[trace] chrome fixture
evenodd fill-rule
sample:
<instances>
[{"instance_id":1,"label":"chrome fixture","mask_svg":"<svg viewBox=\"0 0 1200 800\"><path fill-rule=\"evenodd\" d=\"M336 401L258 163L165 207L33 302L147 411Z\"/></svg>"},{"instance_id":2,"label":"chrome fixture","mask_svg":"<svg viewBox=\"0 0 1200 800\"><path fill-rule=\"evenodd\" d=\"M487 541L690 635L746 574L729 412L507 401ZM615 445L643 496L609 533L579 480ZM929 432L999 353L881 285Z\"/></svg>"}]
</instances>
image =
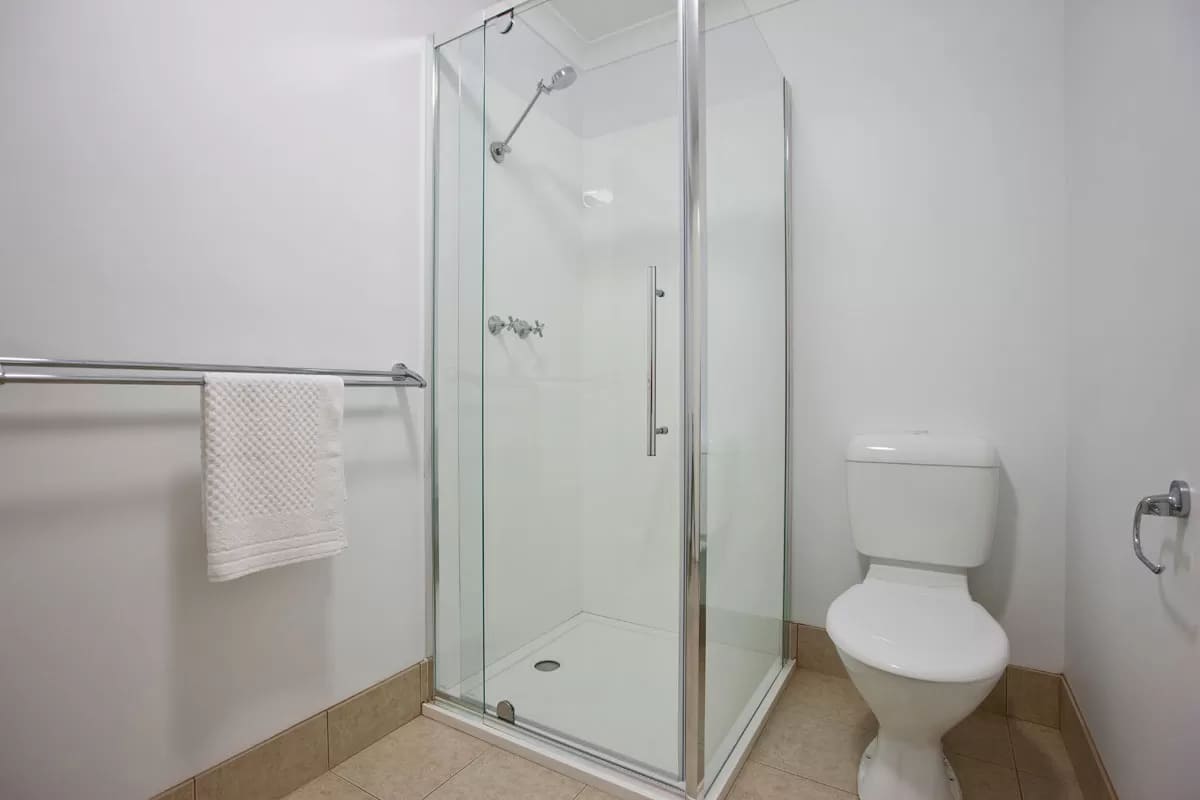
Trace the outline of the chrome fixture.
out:
<instances>
[{"instance_id":1,"label":"chrome fixture","mask_svg":"<svg viewBox=\"0 0 1200 800\"><path fill-rule=\"evenodd\" d=\"M355 387L372 386L411 387L425 388L427 381L401 363L394 364L391 370L334 369L194 363L61 359L0 356L0 383L109 384L140 385L204 385L203 372L273 374L324 375L342 376L345 386ZM57 368L96 370L120 370L126 373L115 375L6 372L5 367ZM193 373L178 375L142 375L143 372Z\"/></svg>"},{"instance_id":2,"label":"chrome fixture","mask_svg":"<svg viewBox=\"0 0 1200 800\"><path fill-rule=\"evenodd\" d=\"M514 26L514 10L510 8L506 11L493 17L489 22L496 24L499 34L507 34L511 32Z\"/></svg>"},{"instance_id":3,"label":"chrome fixture","mask_svg":"<svg viewBox=\"0 0 1200 800\"><path fill-rule=\"evenodd\" d=\"M647 267L647 318L648 322L647 341L648 360L647 373L647 456L656 456L656 440L658 435L665 435L669 432L667 426L658 426L656 418L657 390L657 300L665 296L665 292L657 287L657 267L652 265Z\"/></svg>"},{"instance_id":4,"label":"chrome fixture","mask_svg":"<svg viewBox=\"0 0 1200 800\"><path fill-rule=\"evenodd\" d=\"M1168 493L1143 497L1136 506L1132 527L1132 538L1135 555L1153 574L1161 574L1164 568L1162 564L1157 564L1148 559L1143 553L1140 532L1141 519L1143 515L1184 518L1190 515L1190 486L1186 481L1173 480L1170 484Z\"/></svg>"},{"instance_id":5,"label":"chrome fixture","mask_svg":"<svg viewBox=\"0 0 1200 800\"><path fill-rule=\"evenodd\" d=\"M705 787L705 666L707 659L706 618L707 613L704 467L706 459L702 425L705 376L707 309L704 180L706 169L704 127L704 52L702 48L702 0L679 0L678 39L679 43L681 180L679 196L681 208L680 255L678 286L682 361L681 384L682 393L681 416L677 421L681 461L680 509L683 598L680 635L683 670L679 709L682 717L682 757L684 790L689 797L700 797Z\"/></svg>"},{"instance_id":6,"label":"chrome fixture","mask_svg":"<svg viewBox=\"0 0 1200 800\"><path fill-rule=\"evenodd\" d=\"M529 336L532 326L526 321L522 319L514 319L509 316L508 328L515 333L523 340Z\"/></svg>"},{"instance_id":7,"label":"chrome fixture","mask_svg":"<svg viewBox=\"0 0 1200 800\"><path fill-rule=\"evenodd\" d=\"M572 85L577 78L577 71L571 66L567 65L559 69L551 77L548 86L545 81L539 80L535 94L522 113L506 138L502 141L493 142L489 147L489 151L494 161L498 163L503 163L505 157L511 150L509 143L542 94L548 94L557 90L565 89Z\"/></svg>"},{"instance_id":8,"label":"chrome fixture","mask_svg":"<svg viewBox=\"0 0 1200 800\"><path fill-rule=\"evenodd\" d=\"M544 338L544 332L545 323L535 319L533 324L519 318L508 317L507 322L497 315L492 315L487 322L488 331L494 335L498 335L505 330L509 330L517 334L522 340L535 333L539 338Z\"/></svg>"}]
</instances>

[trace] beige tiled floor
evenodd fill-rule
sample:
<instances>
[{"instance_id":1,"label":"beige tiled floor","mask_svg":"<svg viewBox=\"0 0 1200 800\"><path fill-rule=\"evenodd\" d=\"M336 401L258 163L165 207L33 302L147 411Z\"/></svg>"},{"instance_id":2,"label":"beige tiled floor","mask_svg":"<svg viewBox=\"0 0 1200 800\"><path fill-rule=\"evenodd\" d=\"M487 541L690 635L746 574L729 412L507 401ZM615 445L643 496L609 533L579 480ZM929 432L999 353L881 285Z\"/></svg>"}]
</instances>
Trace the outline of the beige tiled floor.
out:
<instances>
[{"instance_id":1,"label":"beige tiled floor","mask_svg":"<svg viewBox=\"0 0 1200 800\"><path fill-rule=\"evenodd\" d=\"M288 796L287 800L465 800L612 800L609 795L429 719L419 717L335 767L329 772Z\"/></svg>"},{"instance_id":2,"label":"beige tiled floor","mask_svg":"<svg viewBox=\"0 0 1200 800\"><path fill-rule=\"evenodd\" d=\"M874 735L877 723L849 680L799 669L793 676L750 756L749 761L734 785L731 800L846 800L855 797L857 766L863 749ZM944 746L963 788L964 800L1078 800L1081 795L1059 730L994 714L978 712L962 722L945 737Z\"/></svg>"},{"instance_id":3,"label":"beige tiled floor","mask_svg":"<svg viewBox=\"0 0 1200 800\"><path fill-rule=\"evenodd\" d=\"M611 796L431 720L419 717L292 794L288 800L579 800L611 800ZM847 800L855 797L857 767L861 753L875 733L875 720L849 680L800 669L793 676L733 788L730 800ZM945 739L945 747L963 787L965 800L1078 800L1082 798L1058 730L993 714L977 713L955 728Z\"/></svg>"}]
</instances>

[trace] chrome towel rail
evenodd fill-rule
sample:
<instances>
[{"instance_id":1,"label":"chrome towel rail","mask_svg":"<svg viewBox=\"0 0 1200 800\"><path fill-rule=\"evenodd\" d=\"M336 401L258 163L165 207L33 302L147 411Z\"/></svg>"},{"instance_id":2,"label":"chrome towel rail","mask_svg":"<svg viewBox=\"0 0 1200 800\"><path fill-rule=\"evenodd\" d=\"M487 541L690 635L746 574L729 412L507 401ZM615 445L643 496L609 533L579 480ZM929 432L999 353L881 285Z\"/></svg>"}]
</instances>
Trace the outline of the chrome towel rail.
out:
<instances>
[{"instance_id":1,"label":"chrome towel rail","mask_svg":"<svg viewBox=\"0 0 1200 800\"><path fill-rule=\"evenodd\" d=\"M426 380L401 363L394 364L391 370L334 369L218 364L7 357L0 356L0 383L107 384L151 385L202 385L204 372L316 375L342 376L347 387L381 386L425 388ZM79 369L103 371L116 370L134 374L81 374L10 372L11 367L41 369ZM135 374L145 372L195 373L171 375L155 375Z\"/></svg>"}]
</instances>

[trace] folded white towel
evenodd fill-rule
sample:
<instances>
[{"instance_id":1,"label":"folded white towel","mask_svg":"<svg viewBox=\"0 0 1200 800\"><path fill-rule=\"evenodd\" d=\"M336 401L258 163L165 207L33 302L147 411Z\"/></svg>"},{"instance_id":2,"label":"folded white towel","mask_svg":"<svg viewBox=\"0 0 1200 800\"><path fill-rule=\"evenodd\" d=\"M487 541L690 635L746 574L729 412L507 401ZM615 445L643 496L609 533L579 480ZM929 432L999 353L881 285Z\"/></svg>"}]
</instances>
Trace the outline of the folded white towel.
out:
<instances>
[{"instance_id":1,"label":"folded white towel","mask_svg":"<svg viewBox=\"0 0 1200 800\"><path fill-rule=\"evenodd\" d=\"M334 555L347 547L344 514L346 493L342 453L343 381L338 377L260 374L206 373L203 394L203 478L209 578L213 581L229 580L264 569Z\"/></svg>"}]
</instances>

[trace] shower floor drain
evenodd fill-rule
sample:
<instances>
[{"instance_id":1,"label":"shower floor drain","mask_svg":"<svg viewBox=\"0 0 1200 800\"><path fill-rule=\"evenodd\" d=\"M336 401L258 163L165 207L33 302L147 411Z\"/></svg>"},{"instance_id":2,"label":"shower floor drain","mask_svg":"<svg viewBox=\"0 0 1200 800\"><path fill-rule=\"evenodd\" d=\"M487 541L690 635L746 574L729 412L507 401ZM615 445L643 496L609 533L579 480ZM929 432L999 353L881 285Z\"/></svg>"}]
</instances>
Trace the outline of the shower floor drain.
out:
<instances>
[{"instance_id":1,"label":"shower floor drain","mask_svg":"<svg viewBox=\"0 0 1200 800\"><path fill-rule=\"evenodd\" d=\"M540 660L533 665L535 669L542 672L552 672L559 669L561 665L557 660Z\"/></svg>"}]
</instances>

